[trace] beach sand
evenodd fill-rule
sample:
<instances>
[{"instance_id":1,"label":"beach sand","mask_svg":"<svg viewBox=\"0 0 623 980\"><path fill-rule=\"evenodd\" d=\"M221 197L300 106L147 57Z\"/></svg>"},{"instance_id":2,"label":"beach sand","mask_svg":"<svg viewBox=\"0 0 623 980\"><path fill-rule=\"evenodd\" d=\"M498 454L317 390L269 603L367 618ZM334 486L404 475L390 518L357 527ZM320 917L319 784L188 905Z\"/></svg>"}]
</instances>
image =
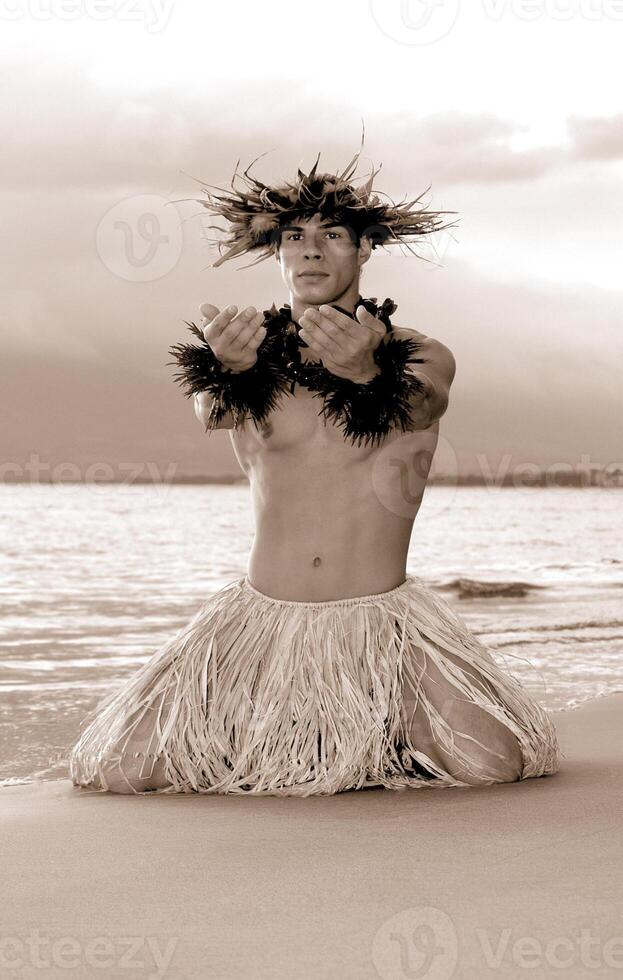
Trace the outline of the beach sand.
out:
<instances>
[{"instance_id":1,"label":"beach sand","mask_svg":"<svg viewBox=\"0 0 623 980\"><path fill-rule=\"evenodd\" d=\"M140 797L97 794L73 787L69 779L3 788L0 793L3 847L3 891L0 977L250 978L352 980L420 978L611 977L623 975L622 867L623 757L623 693L553 714L565 758L557 775L482 788L419 789L394 792L377 788L327 797L295 798L189 795Z\"/></svg>"}]
</instances>

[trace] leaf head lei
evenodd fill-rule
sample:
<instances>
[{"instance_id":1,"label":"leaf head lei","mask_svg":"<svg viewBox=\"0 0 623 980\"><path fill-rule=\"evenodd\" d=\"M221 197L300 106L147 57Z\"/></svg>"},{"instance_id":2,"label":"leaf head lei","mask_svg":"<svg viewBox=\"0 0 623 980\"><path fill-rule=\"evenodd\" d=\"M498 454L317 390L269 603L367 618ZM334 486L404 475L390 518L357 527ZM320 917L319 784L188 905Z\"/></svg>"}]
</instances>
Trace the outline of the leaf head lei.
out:
<instances>
[{"instance_id":1,"label":"leaf head lei","mask_svg":"<svg viewBox=\"0 0 623 980\"><path fill-rule=\"evenodd\" d=\"M206 227L224 233L224 238L206 238L210 244L217 246L220 257L212 264L215 268L236 257L248 253L256 254L256 260L244 269L254 265L274 254L280 240L281 229L297 219L308 219L318 212L323 218L332 218L352 231L358 241L364 235L370 240L372 248L395 244L408 246L426 236L454 226L458 221L444 222L441 216L458 212L428 210L420 201L429 188L413 200L395 203L389 198L387 204L381 200L382 192L373 192L373 182L380 169L374 170L366 182L354 187L354 175L363 149L364 135L362 131L361 149L340 174L318 173L319 153L313 166L307 175L298 167L296 179L272 186L250 175L251 168L264 154L256 158L241 175L238 171L238 161L229 188L223 188L200 181L205 197L196 199L211 215L229 223L227 229L214 224ZM243 186L235 187L236 177L241 180Z\"/></svg>"}]
</instances>

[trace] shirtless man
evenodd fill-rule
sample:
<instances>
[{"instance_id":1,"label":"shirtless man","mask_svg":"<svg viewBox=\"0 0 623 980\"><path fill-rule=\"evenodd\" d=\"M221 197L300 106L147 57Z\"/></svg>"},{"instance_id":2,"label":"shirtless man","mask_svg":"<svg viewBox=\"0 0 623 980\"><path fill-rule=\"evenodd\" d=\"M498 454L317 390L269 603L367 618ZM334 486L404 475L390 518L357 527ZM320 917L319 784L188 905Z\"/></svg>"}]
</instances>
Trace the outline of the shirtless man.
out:
<instances>
[{"instance_id":1,"label":"shirtless man","mask_svg":"<svg viewBox=\"0 0 623 980\"><path fill-rule=\"evenodd\" d=\"M352 446L335 425L319 417L318 399L297 384L293 395L284 399L259 432L253 425L237 431L228 415L219 427L228 428L234 452L250 483L257 528L248 566L248 578L257 589L274 598L319 601L385 592L404 582L411 531L423 494L455 371L455 358L444 344L409 328L393 327L395 337L414 337L422 346L417 356L425 358L424 370L412 369L426 388L411 401L413 431L394 431L376 448ZM289 293L293 319L303 327L300 335L309 348L301 348L301 360L320 360L332 372L360 383L369 380L377 370L372 354L386 328L360 305L355 322L327 305L336 304L352 312L358 298L361 268L371 255L370 241L363 236L357 246L346 227L327 222L317 213L309 220L297 220L296 229L285 228L275 255ZM247 370L256 361L256 352L265 335L262 313L250 306L241 312L219 311L208 303L202 305L204 336L223 365L233 371ZM439 709L458 730L468 730L506 756L500 767L500 781L518 780L521 769L521 750L513 733L479 708L448 696L447 686L439 688ZM388 445L399 440L399 458L420 481L412 515L405 518L401 467L393 464ZM433 743L424 718L416 712L414 739L432 758L458 773L452 758ZM205 391L195 396L196 417L205 425L213 398ZM403 503L392 509L391 500Z\"/></svg>"},{"instance_id":2,"label":"shirtless man","mask_svg":"<svg viewBox=\"0 0 623 980\"><path fill-rule=\"evenodd\" d=\"M418 201L385 205L372 192L372 178L356 189L350 182L358 154L341 175L298 172L297 181L272 187L245 174L245 190L209 195L209 210L230 222L229 250L213 266L248 252L276 257L291 305L271 321L252 307L242 310L202 305L202 348L184 344L172 349L204 429L228 428L235 455L249 479L257 528L246 575L211 594L190 623L101 704L70 756L74 783L117 792L338 792L368 776L405 785L505 782L557 771L558 748L553 724L515 678L506 674L448 604L406 570L410 534L425 488L455 370L454 356L445 345L410 328L391 325L394 339L420 343L413 360L407 344L384 345L383 308L374 317L360 301L360 272L378 243L394 243L438 230L439 213L418 208ZM303 362L321 362L321 373L296 367L296 350ZM406 397L410 415L405 432L402 427ZM292 320L300 329L299 344L291 331Z\"/></svg>"},{"instance_id":3,"label":"shirtless man","mask_svg":"<svg viewBox=\"0 0 623 980\"><path fill-rule=\"evenodd\" d=\"M389 464L388 443L401 439L400 456L411 464L408 472L425 473L417 495L421 499L438 436L439 420L446 409L456 365L452 354L442 343L411 330L393 326L395 336L416 338L424 346L417 354L426 359L425 371L413 370L426 385L426 392L412 400L413 433L392 432L379 447L355 446L345 441L338 427L319 416L319 402L311 392L297 384L292 397L285 397L260 432L252 425L236 431L229 414L219 427L228 428L235 455L249 478L256 521L256 534L249 562L249 579L259 590L276 598L317 601L388 591L404 581L411 529L417 510L407 519L387 507L374 492L380 475L372 473L379 452L387 458L383 500L401 495L400 469ZM318 213L313 219L296 221L301 231L285 230L276 257L289 293L293 319L302 326L300 335L309 347L300 349L302 361L319 360L329 369L350 380L365 382L378 373L372 355L386 328L361 306L355 322L328 306L334 303L351 312L359 295L360 269L370 256L370 241L364 237L357 248L343 226L327 227ZM204 335L219 360L232 371L245 370L255 362L257 349L265 335L262 313L251 306L237 315L202 304ZM213 399L206 391L195 396L195 413L204 426Z\"/></svg>"}]
</instances>

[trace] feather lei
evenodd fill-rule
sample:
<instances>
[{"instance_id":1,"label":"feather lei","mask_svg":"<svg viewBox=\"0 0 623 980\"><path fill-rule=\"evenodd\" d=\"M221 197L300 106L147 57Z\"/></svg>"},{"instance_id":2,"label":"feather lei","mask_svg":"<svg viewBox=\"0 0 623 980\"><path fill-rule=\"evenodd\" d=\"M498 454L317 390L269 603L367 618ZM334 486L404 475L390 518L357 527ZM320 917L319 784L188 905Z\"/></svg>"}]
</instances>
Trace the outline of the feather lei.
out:
<instances>
[{"instance_id":1,"label":"feather lei","mask_svg":"<svg viewBox=\"0 0 623 980\"><path fill-rule=\"evenodd\" d=\"M297 382L315 393L323 402L320 414L340 427L345 439L349 439L353 445L378 445L394 427L407 432L412 426L410 398L426 390L424 384L409 371L408 364L424 363L424 359L415 356L422 345L411 339L400 339L393 336L390 317L398 307L389 297L379 307L376 303L376 297L365 299L359 297L354 309L361 305L387 326L386 336L372 354L381 371L368 383L357 383L333 374L319 362L302 364L298 348L307 344L298 337L299 325L291 319L291 308L286 305L273 315L273 320L282 323L284 340L282 350L276 349L281 359L283 370L292 381L291 392ZM354 320L356 315L334 304L329 304Z\"/></svg>"},{"instance_id":2,"label":"feather lei","mask_svg":"<svg viewBox=\"0 0 623 980\"><path fill-rule=\"evenodd\" d=\"M350 439L354 445L378 445L394 427L407 432L412 427L411 398L425 390L424 384L408 371L408 363L423 361L412 356L420 345L414 341L398 339L390 336L386 342L382 342L374 355L381 372L368 382L359 384L336 376L327 371L322 373L317 382L317 395L323 399L323 414L325 418L332 420L342 428L344 437Z\"/></svg>"},{"instance_id":3,"label":"feather lei","mask_svg":"<svg viewBox=\"0 0 623 980\"><path fill-rule=\"evenodd\" d=\"M258 428L262 425L268 416L276 407L282 395L287 392L287 381L283 376L271 351L278 339L274 331L268 332L258 352L257 362L250 369L240 372L233 372L222 365L205 339L203 333L195 324L184 321L195 336L200 340L200 344L177 344L168 349L175 359L167 364L177 364L181 369L172 379L179 384L187 398L207 390L213 399L205 430L216 429L229 412L232 416L235 428L243 428L248 416Z\"/></svg>"},{"instance_id":4,"label":"feather lei","mask_svg":"<svg viewBox=\"0 0 623 980\"><path fill-rule=\"evenodd\" d=\"M248 414L258 428L263 423L285 393L293 394L296 383L315 393L322 401L321 415L337 424L353 445L378 445L394 427L407 432L412 426L410 399L425 390L424 384L409 371L409 364L426 362L415 356L422 345L411 339L399 339L393 335L390 317L398 307L389 297L378 307L375 298L359 298L354 309L361 305L385 324L388 333L372 354L381 371L368 383L357 383L333 374L319 361L302 363L299 348L308 346L299 336L300 327L292 318L288 304L278 309L275 304L263 314L267 334L258 349L256 364L249 370L237 373L226 370L220 364L198 328L193 323L187 326L202 342L202 346L177 344L169 350L182 370L174 378L185 390L187 397L205 389L212 393L214 400L205 429L216 428L227 412L231 412L235 428L242 427ZM332 303L337 310L354 319L356 315Z\"/></svg>"}]
</instances>

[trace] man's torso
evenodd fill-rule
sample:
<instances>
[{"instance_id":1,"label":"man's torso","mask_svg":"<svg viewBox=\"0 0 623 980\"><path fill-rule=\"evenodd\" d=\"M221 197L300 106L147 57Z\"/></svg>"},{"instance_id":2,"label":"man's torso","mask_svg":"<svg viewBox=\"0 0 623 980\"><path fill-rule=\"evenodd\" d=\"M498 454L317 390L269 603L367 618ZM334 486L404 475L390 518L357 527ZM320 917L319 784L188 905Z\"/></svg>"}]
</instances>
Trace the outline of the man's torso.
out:
<instances>
[{"instance_id":1,"label":"man's torso","mask_svg":"<svg viewBox=\"0 0 623 980\"><path fill-rule=\"evenodd\" d=\"M230 429L230 438L238 461L249 478L256 521L256 533L247 572L254 587L277 598L319 601L387 591L405 580L407 555L412 527L424 492L439 433L439 421L427 428L408 432L393 429L378 446L353 445L338 425L323 418L321 397L297 384L292 395L284 395L260 431L249 421L242 429ZM425 343L425 336L410 330L404 334ZM302 348L302 360L309 360Z\"/></svg>"}]
</instances>

